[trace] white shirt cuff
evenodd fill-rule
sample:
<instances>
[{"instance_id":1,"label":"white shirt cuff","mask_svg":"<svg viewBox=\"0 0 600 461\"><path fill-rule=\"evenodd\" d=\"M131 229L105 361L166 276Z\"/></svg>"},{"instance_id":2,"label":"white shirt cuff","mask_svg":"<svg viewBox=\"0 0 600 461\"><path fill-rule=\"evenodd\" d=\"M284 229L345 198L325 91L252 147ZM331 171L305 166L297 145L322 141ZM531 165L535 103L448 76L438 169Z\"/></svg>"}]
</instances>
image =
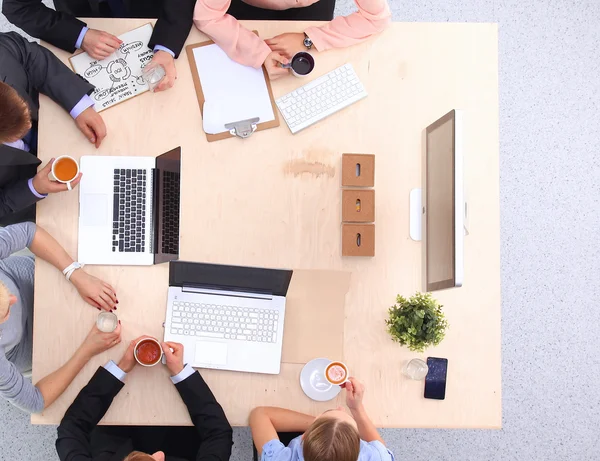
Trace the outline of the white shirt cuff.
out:
<instances>
[{"instance_id":1,"label":"white shirt cuff","mask_svg":"<svg viewBox=\"0 0 600 461\"><path fill-rule=\"evenodd\" d=\"M110 360L104 367L105 369L122 382L126 379L127 373L118 367L118 365L112 360Z\"/></svg>"},{"instance_id":2,"label":"white shirt cuff","mask_svg":"<svg viewBox=\"0 0 600 461\"><path fill-rule=\"evenodd\" d=\"M73 119L75 119L85 110L90 107L94 106L95 102L90 96L86 94L80 100L75 106L71 109L70 114Z\"/></svg>"},{"instance_id":3,"label":"white shirt cuff","mask_svg":"<svg viewBox=\"0 0 600 461\"><path fill-rule=\"evenodd\" d=\"M193 374L195 373L195 369L188 364L186 364L183 369L180 373L172 377L171 378L171 382L172 380L173 384L178 384L178 383L183 381Z\"/></svg>"}]
</instances>

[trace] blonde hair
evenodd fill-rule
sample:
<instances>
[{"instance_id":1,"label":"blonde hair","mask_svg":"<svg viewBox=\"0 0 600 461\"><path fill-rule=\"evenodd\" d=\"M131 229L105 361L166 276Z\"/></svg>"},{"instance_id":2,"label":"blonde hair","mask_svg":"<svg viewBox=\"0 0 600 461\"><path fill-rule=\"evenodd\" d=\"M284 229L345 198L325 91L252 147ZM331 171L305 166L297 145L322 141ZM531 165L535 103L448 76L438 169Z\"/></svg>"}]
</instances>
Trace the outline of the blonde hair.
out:
<instances>
[{"instance_id":1,"label":"blonde hair","mask_svg":"<svg viewBox=\"0 0 600 461\"><path fill-rule=\"evenodd\" d=\"M0 319L3 319L6 315L8 311L9 307L9 303L10 293L7 287L0 281Z\"/></svg>"},{"instance_id":2,"label":"blonde hair","mask_svg":"<svg viewBox=\"0 0 600 461\"><path fill-rule=\"evenodd\" d=\"M142 452L136 451L135 451L131 453L122 461L154 461L154 458L148 454Z\"/></svg>"},{"instance_id":3,"label":"blonde hair","mask_svg":"<svg viewBox=\"0 0 600 461\"><path fill-rule=\"evenodd\" d=\"M303 454L305 461L357 461L360 450L360 438L357 429L347 422L325 417L317 419L309 428L305 433L303 437Z\"/></svg>"}]
</instances>

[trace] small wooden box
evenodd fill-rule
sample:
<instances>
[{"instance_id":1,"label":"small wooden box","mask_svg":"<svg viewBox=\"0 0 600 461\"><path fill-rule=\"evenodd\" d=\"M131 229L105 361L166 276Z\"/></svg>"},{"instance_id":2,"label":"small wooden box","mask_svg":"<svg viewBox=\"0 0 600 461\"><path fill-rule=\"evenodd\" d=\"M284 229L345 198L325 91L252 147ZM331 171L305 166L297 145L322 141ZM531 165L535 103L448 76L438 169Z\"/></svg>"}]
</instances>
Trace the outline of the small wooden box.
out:
<instances>
[{"instance_id":1,"label":"small wooden box","mask_svg":"<svg viewBox=\"0 0 600 461\"><path fill-rule=\"evenodd\" d=\"M375 255L375 224L342 224L342 256L369 256L371 257Z\"/></svg>"},{"instance_id":2,"label":"small wooden box","mask_svg":"<svg viewBox=\"0 0 600 461\"><path fill-rule=\"evenodd\" d=\"M372 154L343 154L342 159L342 186L359 187L374 187L375 161L375 156Z\"/></svg>"},{"instance_id":3,"label":"small wooden box","mask_svg":"<svg viewBox=\"0 0 600 461\"><path fill-rule=\"evenodd\" d=\"M369 223L375 221L375 191L372 189L361 190L351 189L346 189L342 191L342 222L350 222Z\"/></svg>"}]
</instances>

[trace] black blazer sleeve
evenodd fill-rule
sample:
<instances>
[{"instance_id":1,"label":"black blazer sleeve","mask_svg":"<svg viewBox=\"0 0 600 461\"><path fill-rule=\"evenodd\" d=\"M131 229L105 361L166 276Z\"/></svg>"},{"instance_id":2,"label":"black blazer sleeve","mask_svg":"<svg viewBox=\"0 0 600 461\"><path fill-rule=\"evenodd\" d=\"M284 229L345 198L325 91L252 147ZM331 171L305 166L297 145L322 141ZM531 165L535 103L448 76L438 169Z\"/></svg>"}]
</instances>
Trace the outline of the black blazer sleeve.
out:
<instances>
[{"instance_id":1,"label":"black blazer sleeve","mask_svg":"<svg viewBox=\"0 0 600 461\"><path fill-rule=\"evenodd\" d=\"M41 199L33 194L28 184L28 180L20 180L1 189L0 190L0 219L8 215L22 210L34 204Z\"/></svg>"},{"instance_id":2,"label":"black blazer sleeve","mask_svg":"<svg viewBox=\"0 0 600 461\"><path fill-rule=\"evenodd\" d=\"M45 6L41 0L3 0L2 5L2 12L11 23L19 27L32 36L43 40L66 51L75 52L75 45L82 28L87 25L70 14L53 10Z\"/></svg>"},{"instance_id":3,"label":"black blazer sleeve","mask_svg":"<svg viewBox=\"0 0 600 461\"><path fill-rule=\"evenodd\" d=\"M102 418L110 406L114 398L120 391L124 384L101 366L89 382L80 392L65 414L58 428L58 437L56 443L57 452L61 461L83 461L92 459L92 450L90 440L91 432Z\"/></svg>"},{"instance_id":4,"label":"black blazer sleeve","mask_svg":"<svg viewBox=\"0 0 600 461\"><path fill-rule=\"evenodd\" d=\"M95 87L73 72L55 56L52 52L36 43L30 42L14 32L0 34L0 46L3 52L8 52L14 55L15 59L22 65L27 75L29 84L39 92L49 96L69 113L83 96L92 93Z\"/></svg>"},{"instance_id":5,"label":"black blazer sleeve","mask_svg":"<svg viewBox=\"0 0 600 461\"><path fill-rule=\"evenodd\" d=\"M160 45L169 49L175 53L175 57L178 57L189 34L193 21L193 13L195 4L195 0L163 0L162 10L156 23L148 46L153 49L155 45Z\"/></svg>"},{"instance_id":6,"label":"black blazer sleeve","mask_svg":"<svg viewBox=\"0 0 600 461\"><path fill-rule=\"evenodd\" d=\"M231 454L233 441L232 436L232 429L220 405L216 400L210 389L198 372L195 372L187 378L175 385L188 409L192 421L197 430L200 440L200 447L196 459L198 461L229 461Z\"/></svg>"}]
</instances>

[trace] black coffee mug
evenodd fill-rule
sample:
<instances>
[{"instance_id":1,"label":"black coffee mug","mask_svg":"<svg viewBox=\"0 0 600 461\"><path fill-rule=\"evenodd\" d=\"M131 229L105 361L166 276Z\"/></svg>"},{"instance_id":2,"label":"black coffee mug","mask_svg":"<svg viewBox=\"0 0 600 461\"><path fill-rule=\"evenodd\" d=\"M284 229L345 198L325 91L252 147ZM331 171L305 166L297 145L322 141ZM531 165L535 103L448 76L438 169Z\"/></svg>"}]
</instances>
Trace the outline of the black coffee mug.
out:
<instances>
[{"instance_id":1,"label":"black coffee mug","mask_svg":"<svg viewBox=\"0 0 600 461\"><path fill-rule=\"evenodd\" d=\"M298 77L303 77L311 73L315 66L315 62L313 57L310 53L306 52L298 52L291 59L289 64L282 65L283 68L287 68L291 70L292 74Z\"/></svg>"}]
</instances>

